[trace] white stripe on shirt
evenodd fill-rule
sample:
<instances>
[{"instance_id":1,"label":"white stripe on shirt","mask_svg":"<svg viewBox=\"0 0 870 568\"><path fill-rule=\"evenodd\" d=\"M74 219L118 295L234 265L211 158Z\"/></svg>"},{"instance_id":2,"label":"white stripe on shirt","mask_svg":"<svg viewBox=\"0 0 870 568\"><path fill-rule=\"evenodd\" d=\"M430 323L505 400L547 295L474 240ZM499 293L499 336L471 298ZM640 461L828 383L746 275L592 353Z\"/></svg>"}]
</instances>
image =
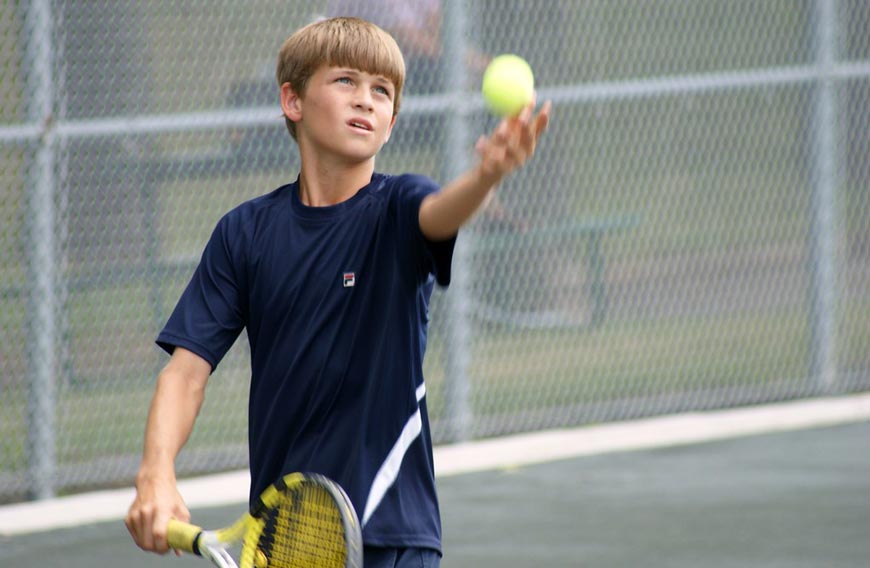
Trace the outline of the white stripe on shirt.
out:
<instances>
[{"instance_id":1,"label":"white stripe on shirt","mask_svg":"<svg viewBox=\"0 0 870 568\"><path fill-rule=\"evenodd\" d=\"M375 476L367 501L362 519L362 526L366 525L371 516L380 504L387 491L394 483L397 477L405 454L412 443L420 434L422 430L422 422L421 411L418 405L417 410L407 421L398 439ZM426 394L425 382L416 389L416 396L418 404Z\"/></svg>"}]
</instances>

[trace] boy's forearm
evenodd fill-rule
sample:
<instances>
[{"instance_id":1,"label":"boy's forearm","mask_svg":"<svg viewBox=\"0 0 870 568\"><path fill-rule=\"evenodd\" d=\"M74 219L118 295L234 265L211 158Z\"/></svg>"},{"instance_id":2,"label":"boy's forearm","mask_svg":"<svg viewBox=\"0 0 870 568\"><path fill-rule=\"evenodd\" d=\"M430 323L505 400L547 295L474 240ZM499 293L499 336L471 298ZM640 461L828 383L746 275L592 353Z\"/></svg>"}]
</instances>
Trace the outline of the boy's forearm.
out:
<instances>
[{"instance_id":1,"label":"boy's forearm","mask_svg":"<svg viewBox=\"0 0 870 568\"><path fill-rule=\"evenodd\" d=\"M190 435L204 396L203 386L197 381L179 376L167 367L160 375L147 419L143 455L137 482L156 479L175 480L175 459Z\"/></svg>"},{"instance_id":2,"label":"boy's forearm","mask_svg":"<svg viewBox=\"0 0 870 568\"><path fill-rule=\"evenodd\" d=\"M438 241L454 237L461 226L468 221L486 200L492 190L502 178L497 175L485 175L481 167L477 166L461 175L438 192L426 197L420 207L419 219L422 232L429 240Z\"/></svg>"},{"instance_id":3,"label":"boy's forearm","mask_svg":"<svg viewBox=\"0 0 870 568\"><path fill-rule=\"evenodd\" d=\"M136 543L142 549L162 553L168 552L169 547L166 532L168 519L175 518L186 522L191 516L177 488L175 466L175 459L191 433L204 397L205 388L212 366L198 355L179 347L174 352L169 362L159 375L147 420L143 456L139 471L136 477L136 495L125 519L125 525Z\"/></svg>"}]
</instances>

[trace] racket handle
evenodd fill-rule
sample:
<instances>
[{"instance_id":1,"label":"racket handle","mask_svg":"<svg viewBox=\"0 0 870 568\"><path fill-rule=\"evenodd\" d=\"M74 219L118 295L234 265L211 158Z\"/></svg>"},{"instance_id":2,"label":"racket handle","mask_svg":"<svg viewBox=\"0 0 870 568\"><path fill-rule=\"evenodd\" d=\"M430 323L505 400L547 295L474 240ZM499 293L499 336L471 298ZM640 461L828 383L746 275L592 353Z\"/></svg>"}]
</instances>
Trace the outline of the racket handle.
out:
<instances>
[{"instance_id":1,"label":"racket handle","mask_svg":"<svg viewBox=\"0 0 870 568\"><path fill-rule=\"evenodd\" d=\"M167 538L169 546L173 549L200 555L198 540L204 529L200 527L174 519L170 519L167 528Z\"/></svg>"}]
</instances>

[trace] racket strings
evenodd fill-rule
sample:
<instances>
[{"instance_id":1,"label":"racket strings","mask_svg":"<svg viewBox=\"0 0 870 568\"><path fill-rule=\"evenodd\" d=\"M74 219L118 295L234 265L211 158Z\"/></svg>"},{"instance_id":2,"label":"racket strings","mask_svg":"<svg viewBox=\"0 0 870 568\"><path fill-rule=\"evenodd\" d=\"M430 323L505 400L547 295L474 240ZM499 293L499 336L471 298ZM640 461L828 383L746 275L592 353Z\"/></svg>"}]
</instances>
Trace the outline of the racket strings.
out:
<instances>
[{"instance_id":1,"label":"racket strings","mask_svg":"<svg viewBox=\"0 0 870 568\"><path fill-rule=\"evenodd\" d=\"M346 567L347 549L345 530L341 513L332 495L317 484L304 484L282 492L279 506L272 508L261 520L264 524L257 543L252 543L265 555L269 568L325 567Z\"/></svg>"}]
</instances>

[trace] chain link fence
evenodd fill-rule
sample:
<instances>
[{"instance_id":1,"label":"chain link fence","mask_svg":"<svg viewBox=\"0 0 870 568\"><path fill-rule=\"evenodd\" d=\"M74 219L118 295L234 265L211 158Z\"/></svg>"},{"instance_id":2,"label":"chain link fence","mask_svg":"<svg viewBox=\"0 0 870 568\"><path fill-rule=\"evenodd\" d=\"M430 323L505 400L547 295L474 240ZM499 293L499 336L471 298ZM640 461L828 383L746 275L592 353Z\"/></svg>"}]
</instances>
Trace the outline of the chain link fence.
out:
<instances>
[{"instance_id":1,"label":"chain link fence","mask_svg":"<svg viewBox=\"0 0 870 568\"><path fill-rule=\"evenodd\" d=\"M532 164L499 187L498 198L459 238L451 288L436 293L426 368L433 432L437 443L521 431L870 389L870 4L861 0L712 0L705 2L602 0L429 0L409 14L374 2L33 0L0 4L0 419L0 501L46 496L91 487L131 483L138 464L145 418L156 374L167 359L152 342L190 276L213 225L230 207L296 178L299 157L283 126L273 76L276 51L289 32L319 16L358 11L390 28L405 46L412 77L394 137L377 160L381 172L416 171L444 182L470 164L474 140L494 125L477 94L482 63L490 55L514 51L529 60L537 74L539 100L554 100L554 120ZM241 338L212 379L196 431L177 463L182 475L246 466L247 344ZM415 50L409 26L422 21L435 54Z\"/></svg>"}]
</instances>

